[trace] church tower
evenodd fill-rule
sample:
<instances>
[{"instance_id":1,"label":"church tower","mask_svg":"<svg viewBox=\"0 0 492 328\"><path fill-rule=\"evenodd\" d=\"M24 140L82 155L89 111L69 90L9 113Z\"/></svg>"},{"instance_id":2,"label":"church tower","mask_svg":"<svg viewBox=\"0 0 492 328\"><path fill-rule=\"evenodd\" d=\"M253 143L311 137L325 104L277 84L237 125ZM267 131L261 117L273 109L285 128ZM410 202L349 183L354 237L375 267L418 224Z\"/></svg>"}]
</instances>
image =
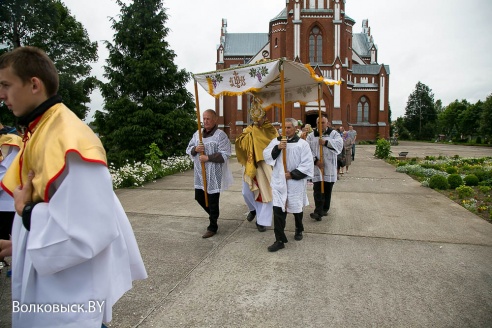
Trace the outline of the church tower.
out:
<instances>
[{"instance_id":1,"label":"church tower","mask_svg":"<svg viewBox=\"0 0 492 328\"><path fill-rule=\"evenodd\" d=\"M248 34L248 45L258 42L256 46L251 48L239 45L239 35L229 35L226 30L227 22L222 22L221 45L217 48L218 54L217 69L231 67L245 63L253 63L262 58L271 59L284 58L310 64L319 76L342 81L342 85L330 86L323 86L321 105L322 110L334 127L342 125L347 129L349 124L354 126L358 133L358 140L374 140L378 136L389 137L389 103L388 99L389 83L389 66L377 64L378 52L367 19L362 20L362 33L353 33L353 27L356 22L345 13L346 0L286 0L285 8L269 22L269 33L263 36L259 34ZM224 109L224 113L232 111L229 119L225 118L224 122L235 120L236 126L229 129L231 139L249 123L246 109L237 115L240 108L249 108L247 96L235 100L233 105L225 99L219 101L218 107ZM286 116L295 118L314 125L318 112L318 101L306 104L287 104L286 109ZM279 123L278 108L268 113L270 121ZM243 57L237 57L240 47L245 47ZM227 123L223 126L227 133ZM243 32L242 39L247 34ZM222 65L220 58L224 59Z\"/></svg>"}]
</instances>

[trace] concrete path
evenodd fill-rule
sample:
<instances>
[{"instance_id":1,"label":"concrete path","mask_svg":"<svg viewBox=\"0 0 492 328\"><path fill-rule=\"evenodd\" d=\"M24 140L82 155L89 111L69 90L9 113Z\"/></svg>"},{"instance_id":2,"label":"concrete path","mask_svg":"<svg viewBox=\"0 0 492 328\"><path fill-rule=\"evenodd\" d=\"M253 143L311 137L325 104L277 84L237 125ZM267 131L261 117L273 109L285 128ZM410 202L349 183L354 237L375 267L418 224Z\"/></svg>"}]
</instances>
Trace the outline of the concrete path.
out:
<instances>
[{"instance_id":1,"label":"concrete path","mask_svg":"<svg viewBox=\"0 0 492 328\"><path fill-rule=\"evenodd\" d=\"M329 216L318 222L308 218L313 209L312 186L307 187L311 205L304 210L305 233L303 241L294 241L294 216L288 215L286 248L275 253L269 253L266 248L274 242L273 230L258 233L254 223L246 221L247 209L242 198L240 186L242 168L234 159L232 165L235 181L233 188L221 195L221 212L218 234L210 239L201 239L209 219L194 200L192 171L167 177L142 188L118 190L117 194L130 218L149 274L148 280L138 282L115 306L111 327L431 327L492 327L492 225L437 192L424 187L406 175L395 171L394 167L373 157L375 146L357 146L356 158L349 170L335 186ZM472 157L492 156L492 148L488 148L401 142L399 146L392 146L393 154L407 150L409 157L453 155ZM2 278L2 303L9 303L5 291L10 281ZM8 322L8 313L3 307L0 324Z\"/></svg>"}]
</instances>

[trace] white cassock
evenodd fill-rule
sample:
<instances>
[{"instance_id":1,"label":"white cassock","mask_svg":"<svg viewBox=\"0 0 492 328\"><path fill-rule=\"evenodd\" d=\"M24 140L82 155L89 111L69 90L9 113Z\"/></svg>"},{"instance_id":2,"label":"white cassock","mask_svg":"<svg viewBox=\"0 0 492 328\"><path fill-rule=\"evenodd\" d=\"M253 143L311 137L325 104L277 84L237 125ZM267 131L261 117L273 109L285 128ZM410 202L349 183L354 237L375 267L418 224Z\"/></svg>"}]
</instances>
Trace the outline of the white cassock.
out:
<instances>
[{"instance_id":1,"label":"white cassock","mask_svg":"<svg viewBox=\"0 0 492 328\"><path fill-rule=\"evenodd\" d=\"M313 176L313 158L308 144L305 140L301 139L293 143L287 143L287 149L286 157L287 171L290 172L296 169L308 176L304 179L296 180L292 179L286 180L285 177L282 151L276 159L272 159L272 151L276 145L280 144L279 139L273 139L263 153L264 159L266 163L273 166L273 171L271 184L273 199L273 206L281 207L283 212L294 213L298 213L302 212L304 206L309 205L306 191L307 179Z\"/></svg>"},{"instance_id":2,"label":"white cassock","mask_svg":"<svg viewBox=\"0 0 492 328\"><path fill-rule=\"evenodd\" d=\"M256 223L263 226L271 226L272 222L273 205L272 201L268 202L257 201L255 198L255 193L251 191L248 183L243 180L242 192L245 202L248 207L249 211L256 211ZM268 181L271 186L271 176L272 168L264 160L257 163L257 177L262 174L264 181ZM270 173L265 173L270 170Z\"/></svg>"},{"instance_id":3,"label":"white cassock","mask_svg":"<svg viewBox=\"0 0 492 328\"><path fill-rule=\"evenodd\" d=\"M112 318L112 307L121 296L132 287L132 281L146 278L147 274L129 221L121 205L112 188L111 177L107 167L83 161L76 153L68 153L66 161L66 168L53 184L56 190L50 201L37 204L32 211L30 232L24 228L21 217L16 215L12 232L13 252L12 275L13 327L61 328L100 327L102 321L109 322ZM71 309L67 312L55 312L54 307ZM33 312L23 312L27 308L37 310ZM43 307L43 312L38 311L39 306Z\"/></svg>"},{"instance_id":4,"label":"white cassock","mask_svg":"<svg viewBox=\"0 0 492 328\"><path fill-rule=\"evenodd\" d=\"M3 159L0 163L0 181L2 180L7 170L17 155L19 151L18 147L11 146L7 146L3 145L1 150L4 155ZM13 197L1 188L0 189L0 211L5 212L15 212L14 200Z\"/></svg>"},{"instance_id":5,"label":"white cassock","mask_svg":"<svg viewBox=\"0 0 492 328\"><path fill-rule=\"evenodd\" d=\"M322 136L323 140L328 140L328 147L323 146L323 151L324 173L323 179L321 177L321 171L317 165L314 169L314 175L312 181L315 182L319 182L323 180L327 182L337 182L337 155L340 154L343 148L343 140L340 135L336 130L332 130L329 136L325 135ZM320 158L319 136L315 136L315 133L310 133L306 139L310 146L313 157Z\"/></svg>"}]
</instances>

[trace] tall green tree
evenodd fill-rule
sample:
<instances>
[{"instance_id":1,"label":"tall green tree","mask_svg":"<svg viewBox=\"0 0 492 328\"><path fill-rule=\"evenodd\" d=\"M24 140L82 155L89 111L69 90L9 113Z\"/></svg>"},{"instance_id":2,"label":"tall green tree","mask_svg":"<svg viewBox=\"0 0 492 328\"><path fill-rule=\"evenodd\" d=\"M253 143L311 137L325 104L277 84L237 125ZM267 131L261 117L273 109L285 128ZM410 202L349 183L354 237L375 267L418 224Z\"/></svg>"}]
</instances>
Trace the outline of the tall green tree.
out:
<instances>
[{"instance_id":1,"label":"tall green tree","mask_svg":"<svg viewBox=\"0 0 492 328\"><path fill-rule=\"evenodd\" d=\"M82 24L73 17L67 7L60 0L2 0L0 7L0 42L8 46L2 51L8 51L21 46L33 46L43 49L53 61L59 72L60 84L59 93L62 97L65 104L80 118L85 118L89 110L87 105L90 101L90 95L97 85L97 78L90 76L91 67L89 63L97 61L97 42L91 42Z\"/></svg>"},{"instance_id":2,"label":"tall green tree","mask_svg":"<svg viewBox=\"0 0 492 328\"><path fill-rule=\"evenodd\" d=\"M419 81L416 86L415 89L409 97L406 105L404 119L406 128L410 132L414 139L423 140L428 140L433 138L436 132L435 132L437 116L434 100L434 95L429 87Z\"/></svg>"},{"instance_id":3,"label":"tall green tree","mask_svg":"<svg viewBox=\"0 0 492 328\"><path fill-rule=\"evenodd\" d=\"M162 151L164 158L176 154L183 154L190 139L196 128L193 96L184 88L191 76L183 69L179 70L174 62L175 54L166 40L169 31L165 24L168 18L161 0L135 0L128 5L118 0L121 9L119 22L112 18L112 27L116 32L112 43L105 42L109 52L108 65L104 67L105 75L109 82L102 85L101 89L105 102L105 111L97 111L95 115L95 124L108 154L108 159L117 166L123 164L127 159L140 161L144 159L151 143L155 143Z\"/></svg>"},{"instance_id":4,"label":"tall green tree","mask_svg":"<svg viewBox=\"0 0 492 328\"><path fill-rule=\"evenodd\" d=\"M464 132L461 128L460 119L461 114L466 111L470 104L465 100L460 101L456 100L447 106L446 106L442 112L438 116L439 126L443 130L439 131L453 138L460 136Z\"/></svg>"},{"instance_id":5,"label":"tall green tree","mask_svg":"<svg viewBox=\"0 0 492 328\"><path fill-rule=\"evenodd\" d=\"M489 144L492 143L492 94L490 94L483 103L482 108L480 123L480 127L479 130L481 134L487 137L487 141Z\"/></svg>"},{"instance_id":6,"label":"tall green tree","mask_svg":"<svg viewBox=\"0 0 492 328\"><path fill-rule=\"evenodd\" d=\"M398 117L394 124L395 129L395 133L396 133L398 138L404 140L409 140L410 138L410 134L406 127L405 126L404 118L402 117Z\"/></svg>"},{"instance_id":7,"label":"tall green tree","mask_svg":"<svg viewBox=\"0 0 492 328\"><path fill-rule=\"evenodd\" d=\"M459 132L466 136L474 136L479 133L481 114L483 108L483 104L480 100L475 104L468 104L465 110L461 112L458 118L459 122Z\"/></svg>"},{"instance_id":8,"label":"tall green tree","mask_svg":"<svg viewBox=\"0 0 492 328\"><path fill-rule=\"evenodd\" d=\"M438 100L436 100L434 105L436 112L437 115L439 115L444 109L442 102L439 98Z\"/></svg>"}]
</instances>

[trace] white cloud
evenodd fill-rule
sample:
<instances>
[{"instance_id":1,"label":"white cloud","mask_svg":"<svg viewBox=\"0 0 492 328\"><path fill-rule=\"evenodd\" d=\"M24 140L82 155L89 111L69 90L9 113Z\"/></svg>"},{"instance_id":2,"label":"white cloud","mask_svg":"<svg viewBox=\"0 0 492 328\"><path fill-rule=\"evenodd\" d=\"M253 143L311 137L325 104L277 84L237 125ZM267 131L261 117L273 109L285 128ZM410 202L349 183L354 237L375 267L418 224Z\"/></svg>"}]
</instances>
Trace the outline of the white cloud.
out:
<instances>
[{"instance_id":1,"label":"white cloud","mask_svg":"<svg viewBox=\"0 0 492 328\"><path fill-rule=\"evenodd\" d=\"M492 62L488 59L492 46L489 35L492 30L492 23L488 16L492 11L492 2L488 0L469 0L466 4L460 0L419 0L407 1L385 0L346 0L346 14L355 20L354 32L361 32L361 21L367 18L376 44L379 50L378 63L390 65L390 100L394 119L403 115L408 97L419 81L431 88L436 100L440 98L445 106L456 99L466 99L472 103L486 98L492 91ZM227 19L229 33L268 32L268 22L285 7L285 0L250 0L246 2L234 0L168 0L163 2L169 17L167 26L170 30L168 42L177 55L176 62L179 68L195 74L215 69L216 55L216 46L219 42L222 17ZM108 17L117 17L120 8L111 0L62 0L87 30L91 39L99 42L99 60L94 66L93 73L101 79L107 52L101 40L112 41L113 33ZM200 108L214 107L214 99L199 88ZM92 110L102 109L102 98L97 91L92 97ZM193 83L186 85L190 92L194 94Z\"/></svg>"}]
</instances>

